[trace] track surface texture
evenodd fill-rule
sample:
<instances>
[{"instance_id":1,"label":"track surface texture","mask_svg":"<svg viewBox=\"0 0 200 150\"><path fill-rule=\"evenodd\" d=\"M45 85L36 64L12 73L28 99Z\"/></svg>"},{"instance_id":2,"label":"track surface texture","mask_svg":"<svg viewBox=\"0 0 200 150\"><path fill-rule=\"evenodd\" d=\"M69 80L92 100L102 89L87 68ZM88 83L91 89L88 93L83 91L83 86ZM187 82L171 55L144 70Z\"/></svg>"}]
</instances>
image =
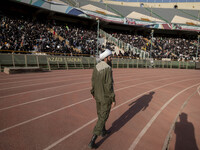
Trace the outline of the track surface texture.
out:
<instances>
[{"instance_id":1,"label":"track surface texture","mask_svg":"<svg viewBox=\"0 0 200 150\"><path fill-rule=\"evenodd\" d=\"M200 70L165 69L113 69L114 83L117 104L111 111L106 127L112 133L103 138L99 136L97 140L98 150L166 150L167 148L171 150L183 150L184 147L188 150L196 150L200 148L200 130L199 126L200 122ZM88 144L92 136L92 132L97 120L96 108L96 104L90 93L92 70L63 70L61 71L54 71L42 73L35 73L8 75L0 72L0 150L88 150Z\"/></svg>"}]
</instances>

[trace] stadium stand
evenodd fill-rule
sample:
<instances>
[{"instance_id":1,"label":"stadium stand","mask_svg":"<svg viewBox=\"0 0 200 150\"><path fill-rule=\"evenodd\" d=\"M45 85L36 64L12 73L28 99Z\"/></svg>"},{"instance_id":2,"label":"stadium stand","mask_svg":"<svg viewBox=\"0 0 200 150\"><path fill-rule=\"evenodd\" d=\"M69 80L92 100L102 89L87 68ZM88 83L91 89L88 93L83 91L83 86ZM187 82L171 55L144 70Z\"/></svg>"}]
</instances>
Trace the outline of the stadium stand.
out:
<instances>
[{"instance_id":1,"label":"stadium stand","mask_svg":"<svg viewBox=\"0 0 200 150\"><path fill-rule=\"evenodd\" d=\"M71 56L76 55L83 55L87 56L94 55L97 47L97 32L96 26L88 25L81 25L77 22L73 23L65 22L66 21L59 22L52 19L44 21L39 20L35 18L27 17L29 18L24 17L8 16L2 14L1 21L1 28L0 35L2 39L0 45L1 53L4 50L15 50L10 52L18 53L16 52L24 53L24 52L32 54L33 52L37 53L41 53L45 52L45 54L62 55L66 56L67 55ZM118 43L122 41L134 47L150 53L152 58L157 59L168 58L178 60L194 60L196 55L197 47L197 39L194 34L192 38L190 36L174 35L174 34L170 36L166 34L155 34L153 40L149 33L150 30L144 28L140 29L134 28L130 30L128 28L125 32L120 30L110 29L106 28L107 26L105 23L101 22L101 28L114 37L118 39ZM98 48L100 52L105 48L111 48L114 52L115 56L123 56L138 57L142 58L134 51L129 48L125 47L119 47L116 43L108 41L107 37L100 35L99 40L99 44ZM103 3L95 2L90 1L91 5L97 5L93 8L99 7L106 8L110 11L108 12L117 13L113 10L116 10L122 13L125 8L127 8L123 15L126 15L133 11L132 8L134 7L122 7L118 5L109 5L112 7L107 7ZM144 14L149 14L148 10L144 8L137 8L135 10ZM79 1L80 8L81 7L87 6L89 1L84 1ZM95 21L92 25L96 25ZM159 13L159 11L155 13ZM182 11L178 11L179 13ZM176 9L173 10L177 11ZM139 31L144 30L141 32Z\"/></svg>"},{"instance_id":2,"label":"stadium stand","mask_svg":"<svg viewBox=\"0 0 200 150\"><path fill-rule=\"evenodd\" d=\"M55 53L63 55L83 54L88 56L93 55L96 48L96 36L97 38L96 30L91 30L87 29L82 26L74 26L69 24L53 25L53 26L48 23L44 23L34 22L29 19L11 18L4 16L1 20L1 41L0 50L6 50L23 51L28 53L35 52L41 53L42 52L51 53ZM193 40L182 38L174 38L158 37L154 37L153 46L153 51L151 51L152 57L157 59L168 58L182 60L194 60L196 53L196 48L195 43L197 43L197 40ZM114 32L110 30L109 33L114 37L142 50L150 52L151 48L150 45L151 37L142 35L137 35L125 33L117 33L115 30ZM138 57L137 55L129 50L127 51L120 49L115 55L121 56L125 56ZM104 48L111 48L114 52L117 47L111 43L107 42L106 44L99 45L99 49L100 53Z\"/></svg>"}]
</instances>

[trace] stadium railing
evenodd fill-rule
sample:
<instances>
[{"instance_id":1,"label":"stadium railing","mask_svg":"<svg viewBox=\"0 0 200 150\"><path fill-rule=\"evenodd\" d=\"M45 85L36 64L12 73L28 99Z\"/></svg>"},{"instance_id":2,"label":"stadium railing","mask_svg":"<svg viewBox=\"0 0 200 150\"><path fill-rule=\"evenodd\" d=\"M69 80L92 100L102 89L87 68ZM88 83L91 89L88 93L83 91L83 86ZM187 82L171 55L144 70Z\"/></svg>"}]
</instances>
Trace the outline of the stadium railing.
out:
<instances>
[{"instance_id":1,"label":"stadium railing","mask_svg":"<svg viewBox=\"0 0 200 150\"><path fill-rule=\"evenodd\" d=\"M104 31L100 29L100 32L101 36L105 37L108 42L112 43L118 47L126 52L130 50L135 54L139 54L140 56L140 58L145 59L149 57L149 53L137 48L132 46L128 43L126 43L114 37L110 34L109 34Z\"/></svg>"},{"instance_id":2,"label":"stadium railing","mask_svg":"<svg viewBox=\"0 0 200 150\"><path fill-rule=\"evenodd\" d=\"M93 56L89 57L79 56L61 56L53 54L44 55L28 54L16 54L0 53L0 70L3 71L5 67L39 67L47 70L72 69L90 69L94 67L97 63L97 59ZM114 57L112 63L112 67L115 68L166 68L187 69L195 69L195 62L191 62L171 61L152 60L148 59L133 59L129 57Z\"/></svg>"}]
</instances>

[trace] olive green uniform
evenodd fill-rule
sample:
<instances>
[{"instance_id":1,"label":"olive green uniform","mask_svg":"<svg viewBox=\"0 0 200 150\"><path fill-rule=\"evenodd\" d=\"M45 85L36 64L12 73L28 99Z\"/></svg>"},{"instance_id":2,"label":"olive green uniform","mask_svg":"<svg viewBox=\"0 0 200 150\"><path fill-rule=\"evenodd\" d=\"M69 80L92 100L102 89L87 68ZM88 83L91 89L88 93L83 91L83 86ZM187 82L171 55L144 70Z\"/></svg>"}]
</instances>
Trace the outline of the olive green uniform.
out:
<instances>
[{"instance_id":1,"label":"olive green uniform","mask_svg":"<svg viewBox=\"0 0 200 150\"><path fill-rule=\"evenodd\" d=\"M96 135L101 135L102 133L103 128L105 128L105 124L109 116L110 111L112 102L115 102L115 96L113 86L113 82L112 69L106 62L102 61L101 62L97 64L93 71L92 80L92 86L91 93L94 97L96 101L96 105L97 109L98 120L93 132Z\"/></svg>"}]
</instances>

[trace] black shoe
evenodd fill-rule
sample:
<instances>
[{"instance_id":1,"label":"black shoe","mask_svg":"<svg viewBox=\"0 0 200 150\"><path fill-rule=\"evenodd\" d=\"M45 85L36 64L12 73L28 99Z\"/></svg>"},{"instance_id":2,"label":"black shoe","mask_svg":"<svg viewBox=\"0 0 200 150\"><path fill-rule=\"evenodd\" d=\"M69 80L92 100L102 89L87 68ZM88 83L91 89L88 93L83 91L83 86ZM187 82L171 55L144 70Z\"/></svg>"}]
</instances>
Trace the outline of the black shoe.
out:
<instances>
[{"instance_id":1,"label":"black shoe","mask_svg":"<svg viewBox=\"0 0 200 150\"><path fill-rule=\"evenodd\" d=\"M95 149L99 147L95 144L96 138L97 140L97 135L93 135L91 140L88 146L90 149Z\"/></svg>"},{"instance_id":2,"label":"black shoe","mask_svg":"<svg viewBox=\"0 0 200 150\"><path fill-rule=\"evenodd\" d=\"M94 143L90 142L88 146L90 149L95 149L99 147Z\"/></svg>"},{"instance_id":3,"label":"black shoe","mask_svg":"<svg viewBox=\"0 0 200 150\"><path fill-rule=\"evenodd\" d=\"M104 130L101 135L103 137L104 137L112 132L108 130Z\"/></svg>"}]
</instances>

